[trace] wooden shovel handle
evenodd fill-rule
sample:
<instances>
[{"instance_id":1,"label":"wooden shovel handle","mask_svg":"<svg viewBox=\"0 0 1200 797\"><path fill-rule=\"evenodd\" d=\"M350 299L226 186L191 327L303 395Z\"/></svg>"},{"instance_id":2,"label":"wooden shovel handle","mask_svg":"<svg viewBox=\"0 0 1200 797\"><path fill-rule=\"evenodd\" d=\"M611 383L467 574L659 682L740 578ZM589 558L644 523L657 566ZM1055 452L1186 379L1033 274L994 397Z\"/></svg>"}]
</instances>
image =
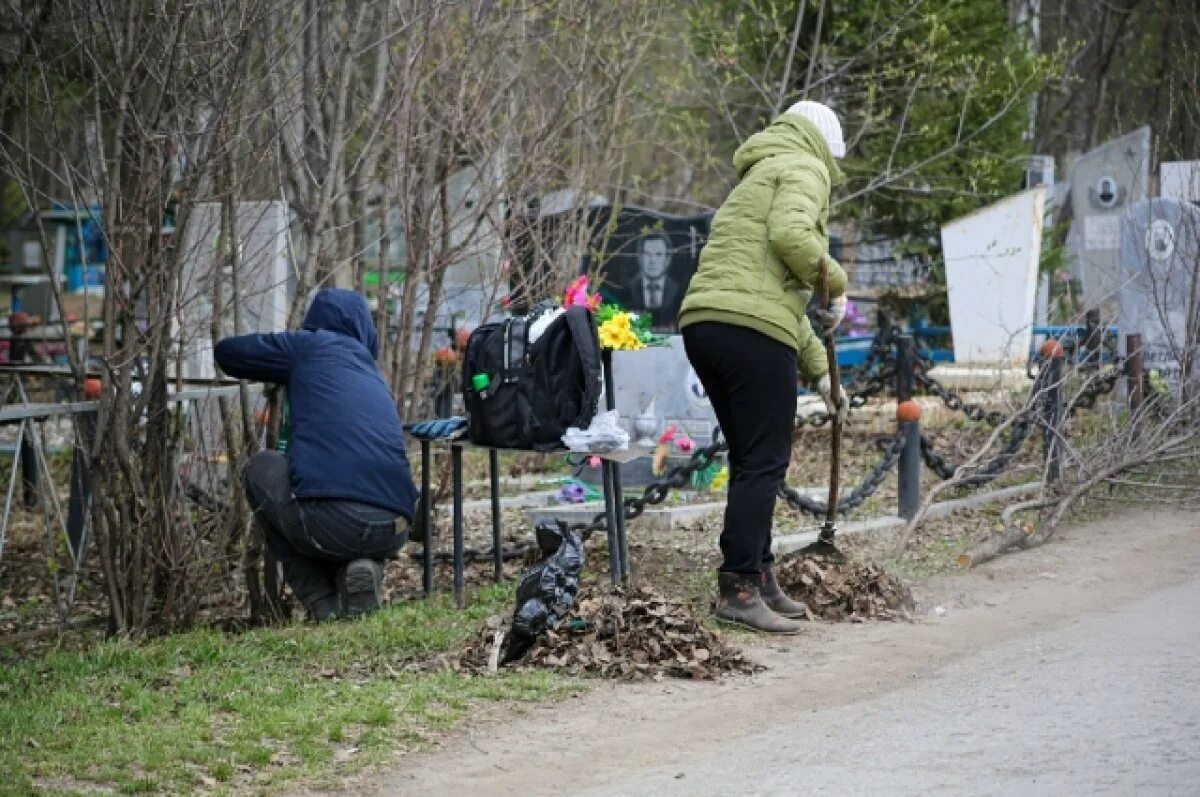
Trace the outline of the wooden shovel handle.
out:
<instances>
[{"instance_id":1,"label":"wooden shovel handle","mask_svg":"<svg viewBox=\"0 0 1200 797\"><path fill-rule=\"evenodd\" d=\"M840 467L842 436L841 423L836 414L831 423L831 444L830 477L825 528L831 530L835 527L838 508L840 485ZM831 396L836 407L841 404L841 389L834 334L835 330L831 328L824 330L824 341L831 387ZM828 257L823 257L821 267L821 296L824 309L830 306L829 272Z\"/></svg>"}]
</instances>

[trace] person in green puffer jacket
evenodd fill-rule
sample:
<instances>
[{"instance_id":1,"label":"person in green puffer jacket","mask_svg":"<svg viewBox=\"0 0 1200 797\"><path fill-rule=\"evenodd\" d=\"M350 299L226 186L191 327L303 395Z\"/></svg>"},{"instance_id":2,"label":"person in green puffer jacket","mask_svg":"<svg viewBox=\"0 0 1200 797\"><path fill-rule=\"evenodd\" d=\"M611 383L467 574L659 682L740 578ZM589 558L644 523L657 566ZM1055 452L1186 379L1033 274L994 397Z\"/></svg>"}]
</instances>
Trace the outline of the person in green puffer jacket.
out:
<instances>
[{"instance_id":1,"label":"person in green puffer jacket","mask_svg":"<svg viewBox=\"0 0 1200 797\"><path fill-rule=\"evenodd\" d=\"M819 390L830 411L844 418L849 406L843 392L839 405L834 405L825 352L804 311L825 277L831 302L818 313L822 325L834 328L845 315L846 274L828 254L827 227L831 188L844 177L835 160L846 153L840 123L833 111L820 103L801 101L762 131L752 136L736 151L733 162L740 180L716 214L697 271L688 288L679 318L688 358L708 395L729 448L730 480L724 526L720 540L724 560L718 574L717 618L767 632L796 633L807 609L781 592L772 567L771 526L776 497L789 465L799 372Z\"/></svg>"}]
</instances>

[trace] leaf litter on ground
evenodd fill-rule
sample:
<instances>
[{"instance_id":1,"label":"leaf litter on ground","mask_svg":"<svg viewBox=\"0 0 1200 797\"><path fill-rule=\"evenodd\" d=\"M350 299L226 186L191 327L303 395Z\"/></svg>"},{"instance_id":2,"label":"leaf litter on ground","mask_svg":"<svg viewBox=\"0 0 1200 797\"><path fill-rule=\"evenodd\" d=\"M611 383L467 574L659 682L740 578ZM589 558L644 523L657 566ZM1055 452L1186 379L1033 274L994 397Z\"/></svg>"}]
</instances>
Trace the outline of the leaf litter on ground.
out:
<instances>
[{"instance_id":1,"label":"leaf litter on ground","mask_svg":"<svg viewBox=\"0 0 1200 797\"><path fill-rule=\"evenodd\" d=\"M551 669L572 674L589 674L625 680L660 680L665 677L711 680L730 675L755 673L763 668L727 642L716 632L704 626L692 609L645 586L607 587L586 584L581 591L567 620L545 634L514 667ZM460 654L450 660L450 667L462 671L482 673L496 670L496 654L509 621L493 617Z\"/></svg>"},{"instance_id":2,"label":"leaf litter on ground","mask_svg":"<svg viewBox=\"0 0 1200 797\"><path fill-rule=\"evenodd\" d=\"M853 621L909 619L916 608L912 592L904 583L888 574L879 565L852 561L842 561L823 555L805 555L785 559L776 566L776 574L781 587L793 598L806 604L813 618L831 621Z\"/></svg>"}]
</instances>

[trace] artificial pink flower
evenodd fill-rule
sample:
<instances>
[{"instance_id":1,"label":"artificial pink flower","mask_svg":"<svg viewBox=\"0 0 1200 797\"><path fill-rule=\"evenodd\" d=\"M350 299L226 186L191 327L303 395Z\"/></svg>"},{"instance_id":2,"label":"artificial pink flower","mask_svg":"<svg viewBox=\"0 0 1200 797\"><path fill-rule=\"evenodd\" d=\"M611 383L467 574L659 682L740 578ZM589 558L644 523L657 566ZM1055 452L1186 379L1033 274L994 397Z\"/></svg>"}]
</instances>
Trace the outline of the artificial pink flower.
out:
<instances>
[{"instance_id":1,"label":"artificial pink flower","mask_svg":"<svg viewBox=\"0 0 1200 797\"><path fill-rule=\"evenodd\" d=\"M601 466L601 459L597 456L592 456L587 459L587 465L592 468L597 468Z\"/></svg>"},{"instance_id":2,"label":"artificial pink flower","mask_svg":"<svg viewBox=\"0 0 1200 797\"><path fill-rule=\"evenodd\" d=\"M694 449L695 445L693 440L686 436L680 436L674 440L676 448L682 453L688 454Z\"/></svg>"},{"instance_id":3,"label":"artificial pink flower","mask_svg":"<svg viewBox=\"0 0 1200 797\"><path fill-rule=\"evenodd\" d=\"M660 445L665 445L675 440L677 434L677 430L675 426L669 426L661 435L658 441Z\"/></svg>"},{"instance_id":4,"label":"artificial pink flower","mask_svg":"<svg viewBox=\"0 0 1200 797\"><path fill-rule=\"evenodd\" d=\"M579 276L566 290L563 305L564 307L581 306L589 307L588 288L588 278L585 276Z\"/></svg>"}]
</instances>

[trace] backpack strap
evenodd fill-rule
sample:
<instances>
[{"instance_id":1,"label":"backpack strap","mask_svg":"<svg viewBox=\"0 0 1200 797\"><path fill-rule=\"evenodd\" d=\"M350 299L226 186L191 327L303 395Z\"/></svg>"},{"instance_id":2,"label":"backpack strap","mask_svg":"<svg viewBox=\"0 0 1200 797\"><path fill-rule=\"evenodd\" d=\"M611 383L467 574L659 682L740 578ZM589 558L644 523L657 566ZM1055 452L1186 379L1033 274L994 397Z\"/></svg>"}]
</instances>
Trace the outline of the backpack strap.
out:
<instances>
[{"instance_id":1,"label":"backpack strap","mask_svg":"<svg viewBox=\"0 0 1200 797\"><path fill-rule=\"evenodd\" d=\"M565 318L577 353L585 379L582 414L573 425L579 428L586 428L591 422L598 408L602 382L602 369L598 337L591 312L582 306L573 306L566 309Z\"/></svg>"},{"instance_id":2,"label":"backpack strap","mask_svg":"<svg viewBox=\"0 0 1200 797\"><path fill-rule=\"evenodd\" d=\"M506 382L514 382L521 376L528 374L530 370L528 358L528 330L529 326L527 317L515 317L508 320L506 324L504 336L504 358L502 380Z\"/></svg>"}]
</instances>

